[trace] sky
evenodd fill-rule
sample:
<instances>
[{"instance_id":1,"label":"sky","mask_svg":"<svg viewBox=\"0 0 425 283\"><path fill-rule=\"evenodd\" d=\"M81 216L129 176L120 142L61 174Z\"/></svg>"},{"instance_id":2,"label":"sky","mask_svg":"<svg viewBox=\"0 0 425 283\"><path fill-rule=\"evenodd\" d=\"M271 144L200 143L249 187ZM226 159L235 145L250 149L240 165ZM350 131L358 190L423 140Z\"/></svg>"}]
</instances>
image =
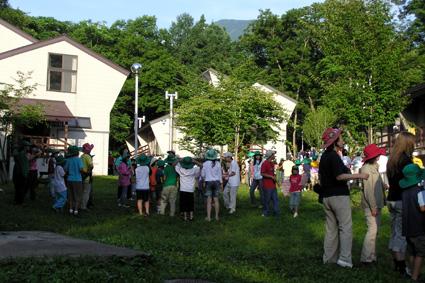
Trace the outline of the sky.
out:
<instances>
[{"instance_id":1,"label":"sky","mask_svg":"<svg viewBox=\"0 0 425 283\"><path fill-rule=\"evenodd\" d=\"M208 23L224 19L234 19L247 20L256 19L260 10L270 9L275 14L280 15L291 9L304 7L316 2L323 2L323 0L168 0L117 0L64 0L60 1L56 0L9 0L9 4L14 8L18 8L32 16L39 16L52 17L59 20L77 22L90 19L94 22L105 22L110 25L117 20L126 20L145 15L154 16L157 18L157 24L159 28L169 28L172 22L175 21L177 16L183 13L188 13L197 21L203 13Z\"/></svg>"}]
</instances>

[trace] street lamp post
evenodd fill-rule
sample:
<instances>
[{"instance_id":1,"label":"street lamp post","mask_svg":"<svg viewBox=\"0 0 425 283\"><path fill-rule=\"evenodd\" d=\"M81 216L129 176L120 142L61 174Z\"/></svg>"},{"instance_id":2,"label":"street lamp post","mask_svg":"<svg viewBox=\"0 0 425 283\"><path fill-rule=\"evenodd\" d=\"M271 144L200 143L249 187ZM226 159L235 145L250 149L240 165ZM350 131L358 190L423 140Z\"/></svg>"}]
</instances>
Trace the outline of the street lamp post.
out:
<instances>
[{"instance_id":1,"label":"street lamp post","mask_svg":"<svg viewBox=\"0 0 425 283\"><path fill-rule=\"evenodd\" d=\"M139 72L143 66L139 63L134 63L131 67L132 72L135 76L135 99L134 118L134 140L135 150L134 157L136 160L138 153L138 129L139 125L138 110L138 80Z\"/></svg>"},{"instance_id":2,"label":"street lamp post","mask_svg":"<svg viewBox=\"0 0 425 283\"><path fill-rule=\"evenodd\" d=\"M173 150L173 106L174 98L177 99L178 99L178 93L168 93L168 91L166 91L165 95L165 99L170 99L170 111L169 136L169 150Z\"/></svg>"}]
</instances>

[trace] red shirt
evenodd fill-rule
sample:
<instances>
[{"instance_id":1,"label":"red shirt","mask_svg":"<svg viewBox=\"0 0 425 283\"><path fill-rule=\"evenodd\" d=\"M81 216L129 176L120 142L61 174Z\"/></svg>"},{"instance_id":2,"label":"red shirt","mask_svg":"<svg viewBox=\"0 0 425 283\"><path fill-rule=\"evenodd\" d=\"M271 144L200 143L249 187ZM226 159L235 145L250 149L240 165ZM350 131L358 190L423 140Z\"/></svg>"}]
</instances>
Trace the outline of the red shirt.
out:
<instances>
[{"instance_id":1,"label":"red shirt","mask_svg":"<svg viewBox=\"0 0 425 283\"><path fill-rule=\"evenodd\" d=\"M291 175L290 178L290 187L289 191L292 192L297 192L301 191L302 187L301 184L302 176L298 174L296 175Z\"/></svg>"},{"instance_id":2,"label":"red shirt","mask_svg":"<svg viewBox=\"0 0 425 283\"><path fill-rule=\"evenodd\" d=\"M275 169L274 163L272 163L267 160L266 160L262 163L261 170L261 174L263 174L263 173L271 176L275 176L275 174L274 167ZM270 190L272 189L276 189L276 187L275 180L274 180L270 178L266 177L263 176L263 188L266 189Z\"/></svg>"}]
</instances>

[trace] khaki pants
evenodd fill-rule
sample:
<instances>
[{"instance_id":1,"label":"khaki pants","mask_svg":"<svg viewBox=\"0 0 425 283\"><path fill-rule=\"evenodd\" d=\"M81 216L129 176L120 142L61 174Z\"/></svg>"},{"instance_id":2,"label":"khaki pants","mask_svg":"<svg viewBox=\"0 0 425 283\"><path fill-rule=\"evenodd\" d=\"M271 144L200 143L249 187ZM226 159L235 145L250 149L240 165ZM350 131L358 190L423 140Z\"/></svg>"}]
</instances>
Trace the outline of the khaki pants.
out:
<instances>
[{"instance_id":1,"label":"khaki pants","mask_svg":"<svg viewBox=\"0 0 425 283\"><path fill-rule=\"evenodd\" d=\"M362 249L360 262L371 262L376 261L376 239L378 231L378 227L380 226L381 211L382 210L378 209L378 215L373 217L369 208L364 210L368 230L365 236Z\"/></svg>"},{"instance_id":2,"label":"khaki pants","mask_svg":"<svg viewBox=\"0 0 425 283\"><path fill-rule=\"evenodd\" d=\"M326 232L324 242L324 246L323 263L335 263L339 260L352 264L352 256L351 252L352 248L352 226L351 205L350 196L334 196L325 198L323 200L324 209L326 217Z\"/></svg>"},{"instance_id":3,"label":"khaki pants","mask_svg":"<svg viewBox=\"0 0 425 283\"><path fill-rule=\"evenodd\" d=\"M224 189L223 194L223 198L225 206L227 209L231 209L233 211L237 210L236 209L236 205L237 193L239 186L235 187L227 185Z\"/></svg>"},{"instance_id":4,"label":"khaki pants","mask_svg":"<svg viewBox=\"0 0 425 283\"><path fill-rule=\"evenodd\" d=\"M89 200L91 189L91 183L87 183L83 182L83 187L82 198L81 209L85 210L86 208L87 210L87 204Z\"/></svg>"},{"instance_id":5,"label":"khaki pants","mask_svg":"<svg viewBox=\"0 0 425 283\"><path fill-rule=\"evenodd\" d=\"M176 203L177 193L177 187L175 186L167 186L163 188L162 192L161 197L160 214L164 215L168 202L170 205L170 216L174 216L175 214Z\"/></svg>"}]
</instances>

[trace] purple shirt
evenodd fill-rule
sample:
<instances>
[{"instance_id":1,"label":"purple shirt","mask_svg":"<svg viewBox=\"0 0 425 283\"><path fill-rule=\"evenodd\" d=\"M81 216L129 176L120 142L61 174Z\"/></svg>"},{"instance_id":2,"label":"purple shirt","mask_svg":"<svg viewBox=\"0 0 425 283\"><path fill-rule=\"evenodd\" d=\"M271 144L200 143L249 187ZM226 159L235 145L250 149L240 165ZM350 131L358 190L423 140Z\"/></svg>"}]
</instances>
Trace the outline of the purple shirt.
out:
<instances>
[{"instance_id":1,"label":"purple shirt","mask_svg":"<svg viewBox=\"0 0 425 283\"><path fill-rule=\"evenodd\" d=\"M117 169L117 170L119 174L118 185L121 186L128 186L132 183L130 182L131 174L131 167L128 166L125 162L121 162Z\"/></svg>"}]
</instances>

